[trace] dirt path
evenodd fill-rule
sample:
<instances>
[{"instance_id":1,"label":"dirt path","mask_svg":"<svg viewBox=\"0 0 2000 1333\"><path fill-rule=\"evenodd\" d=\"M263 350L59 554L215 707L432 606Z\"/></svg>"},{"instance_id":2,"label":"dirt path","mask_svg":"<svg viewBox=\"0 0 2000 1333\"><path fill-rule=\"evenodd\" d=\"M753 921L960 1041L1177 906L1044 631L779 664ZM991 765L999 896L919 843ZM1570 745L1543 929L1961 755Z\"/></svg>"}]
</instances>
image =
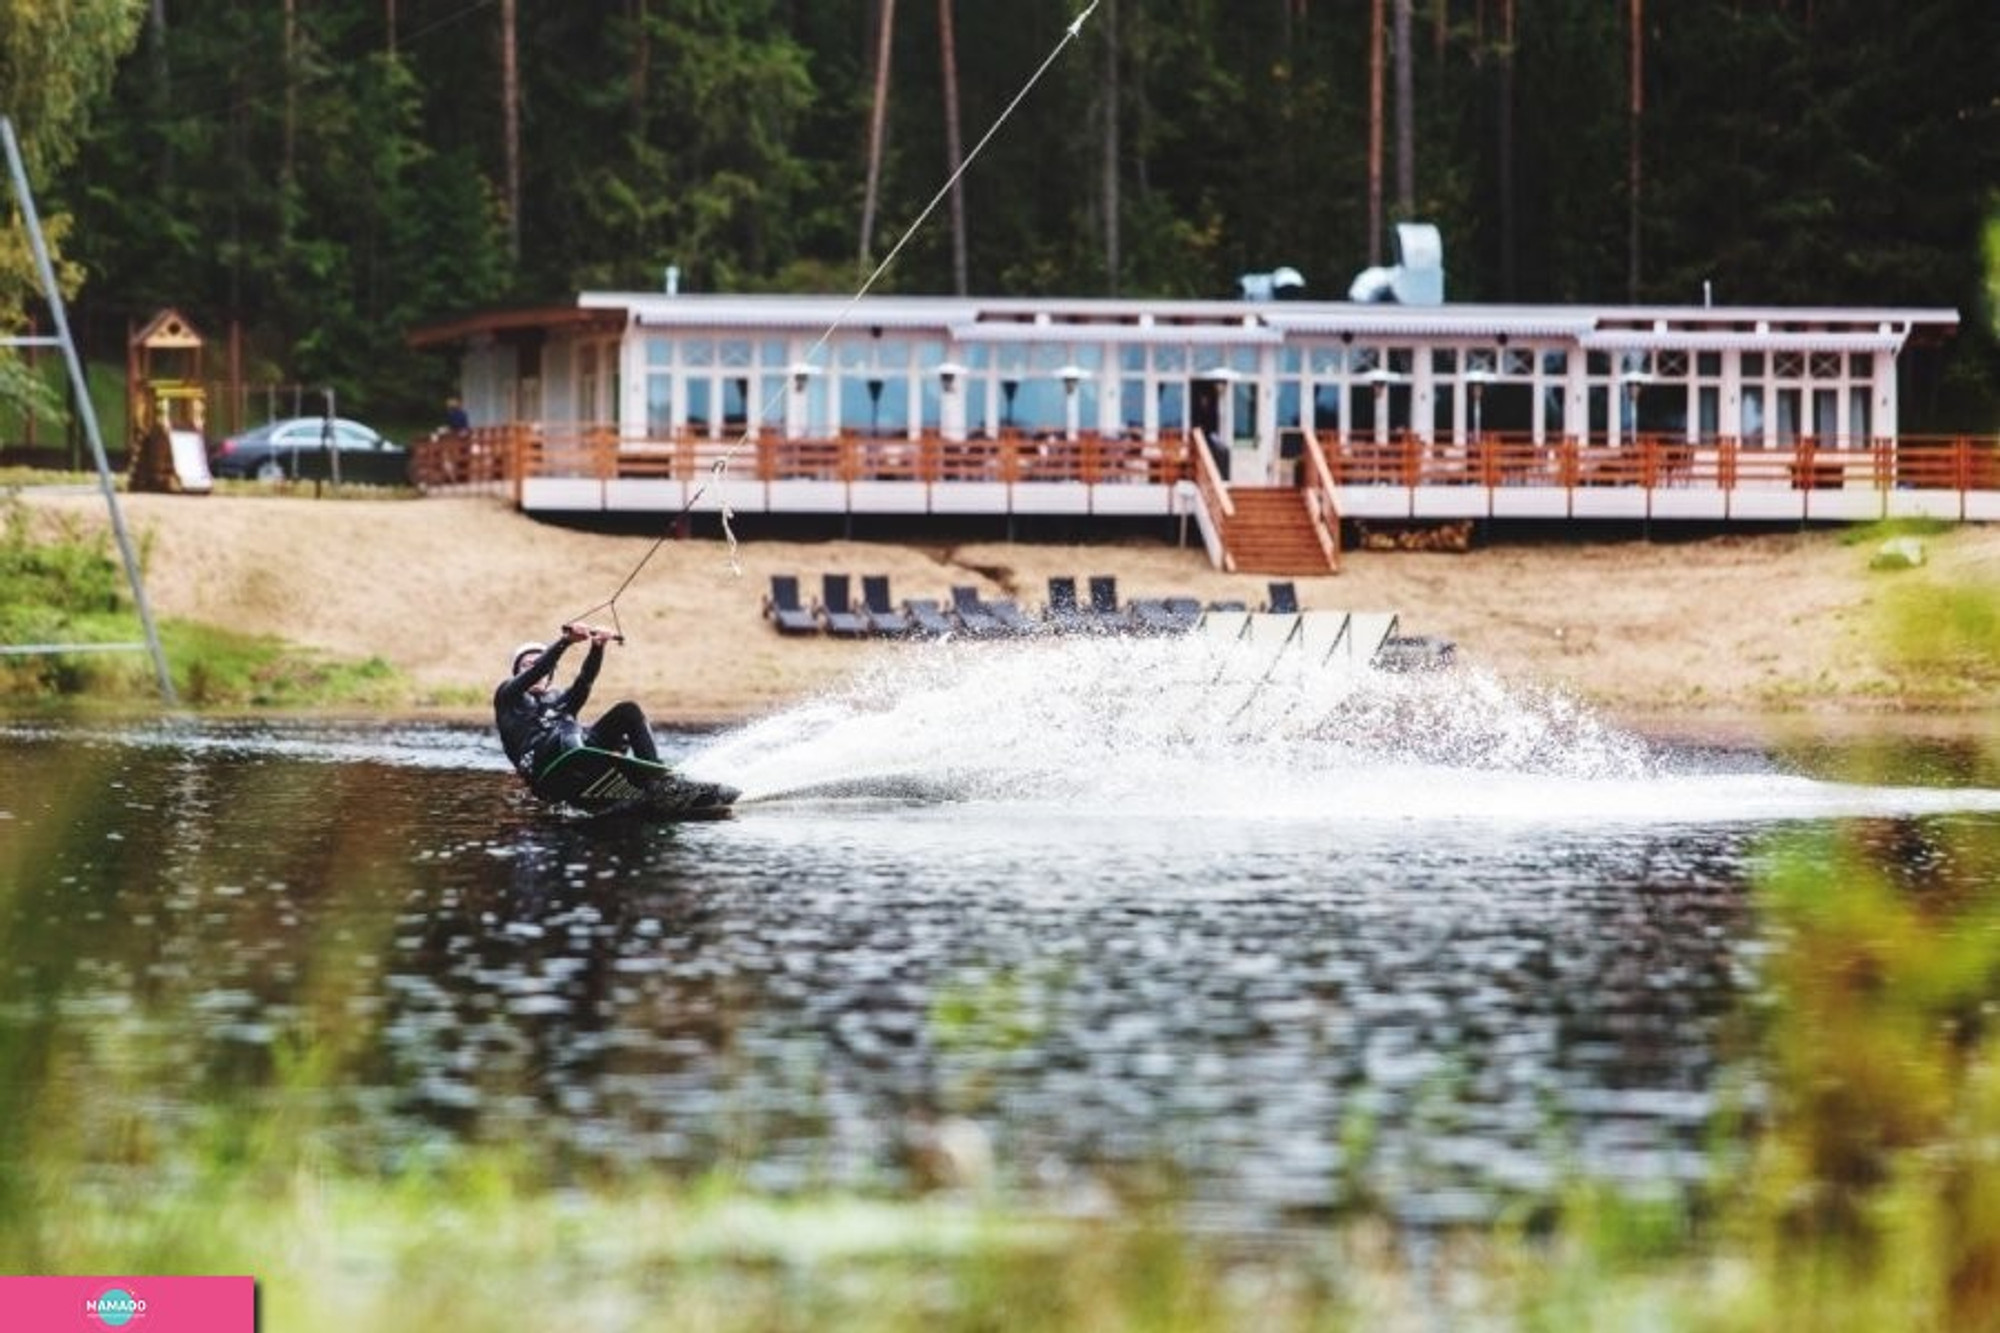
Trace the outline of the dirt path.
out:
<instances>
[{"instance_id":1,"label":"dirt path","mask_svg":"<svg viewBox=\"0 0 2000 1333\"><path fill-rule=\"evenodd\" d=\"M1927 567L1897 574L1869 573L1870 545L1843 546L1833 534L1718 537L1688 542L1497 545L1466 554L1349 552L1341 576L1296 581L1305 607L1397 610L1404 630L1456 640L1462 658L1513 679L1560 685L1624 714L1895 706L1910 689L1881 660L1877 611L1891 581L2000 580L2000 527L1968 527L1927 539ZM526 519L496 499L324 500L243 496L123 496L124 512L145 553L148 592L157 613L274 635L345 657L381 656L439 695L477 701L491 688L515 642L541 636L610 595L650 544L650 538L591 533ZM1199 550L1137 544L1070 546L979 543L954 547L758 541L755 517L739 519L740 578L720 541L668 542L618 603L630 644L607 665L604 687L648 700L663 719L708 720L753 716L848 674L875 655L914 651L905 645L778 637L759 612L772 573L797 573L810 596L823 572L889 575L894 595L944 597L953 583L972 583L1038 610L1050 575L1115 574L1125 597L1179 594L1261 601L1265 579L1216 573ZM32 495L31 503L93 526L106 520L96 493Z\"/></svg>"}]
</instances>

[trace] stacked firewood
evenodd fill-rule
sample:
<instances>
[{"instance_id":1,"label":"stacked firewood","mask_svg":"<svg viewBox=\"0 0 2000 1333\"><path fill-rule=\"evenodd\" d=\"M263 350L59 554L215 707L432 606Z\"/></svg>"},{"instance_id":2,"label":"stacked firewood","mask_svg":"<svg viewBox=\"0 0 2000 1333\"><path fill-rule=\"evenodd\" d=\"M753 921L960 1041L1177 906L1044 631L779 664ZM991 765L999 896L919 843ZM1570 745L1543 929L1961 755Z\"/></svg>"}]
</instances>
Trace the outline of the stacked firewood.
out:
<instances>
[{"instance_id":1,"label":"stacked firewood","mask_svg":"<svg viewBox=\"0 0 2000 1333\"><path fill-rule=\"evenodd\" d=\"M1434 523L1356 524L1358 543L1361 549L1375 551L1426 551L1465 552L1471 550L1474 524L1469 520Z\"/></svg>"}]
</instances>

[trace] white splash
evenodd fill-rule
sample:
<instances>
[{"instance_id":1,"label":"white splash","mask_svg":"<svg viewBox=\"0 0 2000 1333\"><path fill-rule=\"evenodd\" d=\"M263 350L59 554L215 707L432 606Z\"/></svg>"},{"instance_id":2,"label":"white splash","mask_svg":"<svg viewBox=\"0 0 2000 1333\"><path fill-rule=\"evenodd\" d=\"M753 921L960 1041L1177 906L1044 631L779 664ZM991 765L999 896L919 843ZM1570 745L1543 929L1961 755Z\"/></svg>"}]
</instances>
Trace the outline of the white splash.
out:
<instances>
[{"instance_id":1,"label":"white splash","mask_svg":"<svg viewBox=\"0 0 2000 1333\"><path fill-rule=\"evenodd\" d=\"M1470 819L1506 822L1721 822L2000 808L2000 792L1957 789L1857 788L1780 774L1741 759L1722 772L1610 726L1566 695L1508 685L1477 669L1399 674L1361 668L1307 667L1255 646L1193 639L1073 639L940 646L894 659L822 697L717 737L681 764L691 776L738 785L749 802L859 796L921 802L974 801L1095 813L1181 818L1356 820Z\"/></svg>"}]
</instances>

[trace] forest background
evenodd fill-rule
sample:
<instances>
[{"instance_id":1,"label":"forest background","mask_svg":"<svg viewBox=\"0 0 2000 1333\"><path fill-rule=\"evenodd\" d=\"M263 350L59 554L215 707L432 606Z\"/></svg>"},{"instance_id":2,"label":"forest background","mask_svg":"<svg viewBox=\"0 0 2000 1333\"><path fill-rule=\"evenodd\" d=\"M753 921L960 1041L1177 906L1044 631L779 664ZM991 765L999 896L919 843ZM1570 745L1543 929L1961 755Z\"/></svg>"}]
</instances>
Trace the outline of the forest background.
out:
<instances>
[{"instance_id":1,"label":"forest background","mask_svg":"<svg viewBox=\"0 0 2000 1333\"><path fill-rule=\"evenodd\" d=\"M1241 272L1296 267L1314 298L1339 299L1362 266L1387 261L1392 223L1421 218L1442 228L1451 301L1953 306L1965 323L1946 349L1917 354L1904 389L1904 430L1993 432L2000 417L2000 64L2000 6L1984 0L1442 0L1104 0L876 289L896 292L1229 297ZM0 109L14 119L88 355L116 361L131 326L172 305L212 335L236 331L246 379L333 385L344 412L422 421L452 380L448 362L405 349L409 328L477 308L568 299L580 288L657 289L672 264L683 290L852 292L1074 23L1086 0L110 0L9 0L0 7ZM13 218L0 236L0 320L31 313L32 271ZM0 398L27 391L19 364L0 360Z\"/></svg>"}]
</instances>

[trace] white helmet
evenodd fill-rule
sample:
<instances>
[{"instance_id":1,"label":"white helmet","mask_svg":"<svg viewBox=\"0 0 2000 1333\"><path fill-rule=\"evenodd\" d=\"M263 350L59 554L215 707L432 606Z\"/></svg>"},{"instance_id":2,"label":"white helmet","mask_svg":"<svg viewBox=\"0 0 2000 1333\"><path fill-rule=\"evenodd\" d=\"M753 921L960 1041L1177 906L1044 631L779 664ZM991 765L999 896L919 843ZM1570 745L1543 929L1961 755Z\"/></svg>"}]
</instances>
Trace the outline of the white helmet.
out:
<instances>
[{"instance_id":1,"label":"white helmet","mask_svg":"<svg viewBox=\"0 0 2000 1333\"><path fill-rule=\"evenodd\" d=\"M522 657L530 655L538 656L546 650L546 645L536 641L527 641L516 647L509 659L509 676L518 673Z\"/></svg>"}]
</instances>

